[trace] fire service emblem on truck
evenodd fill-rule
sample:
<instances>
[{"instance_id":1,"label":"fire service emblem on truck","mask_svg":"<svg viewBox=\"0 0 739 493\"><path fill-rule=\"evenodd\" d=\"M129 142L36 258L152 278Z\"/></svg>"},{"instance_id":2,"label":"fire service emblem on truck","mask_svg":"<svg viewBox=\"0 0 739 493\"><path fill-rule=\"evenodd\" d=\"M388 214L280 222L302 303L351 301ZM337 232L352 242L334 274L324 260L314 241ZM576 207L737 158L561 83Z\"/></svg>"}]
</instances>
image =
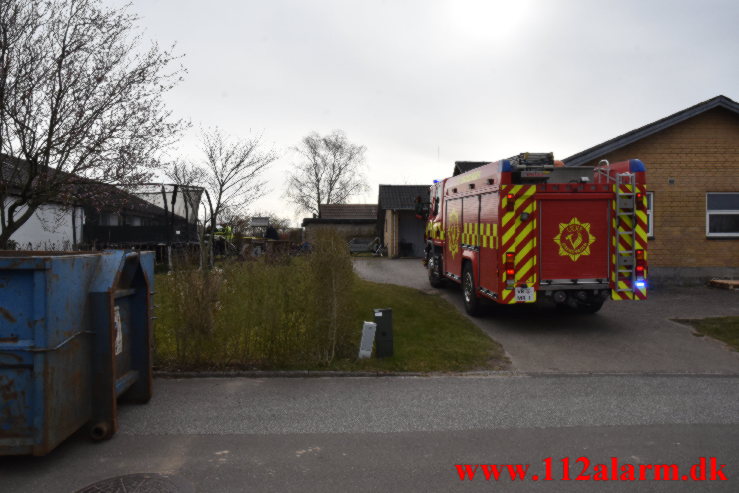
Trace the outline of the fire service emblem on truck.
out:
<instances>
[{"instance_id":1,"label":"fire service emblem on truck","mask_svg":"<svg viewBox=\"0 0 739 493\"><path fill-rule=\"evenodd\" d=\"M453 260L454 259L459 250L459 240L460 234L459 219L459 215L457 211L455 211L450 214L449 219L449 226L447 231L448 245L449 251L452 255Z\"/></svg>"},{"instance_id":2,"label":"fire service emblem on truck","mask_svg":"<svg viewBox=\"0 0 739 493\"><path fill-rule=\"evenodd\" d=\"M585 255L590 255L590 246L594 243L596 239L590 231L591 223L582 223L574 216L569 223L559 223L559 233L553 238L559 247L559 255L564 256L569 256L572 261L577 261L580 256Z\"/></svg>"}]
</instances>

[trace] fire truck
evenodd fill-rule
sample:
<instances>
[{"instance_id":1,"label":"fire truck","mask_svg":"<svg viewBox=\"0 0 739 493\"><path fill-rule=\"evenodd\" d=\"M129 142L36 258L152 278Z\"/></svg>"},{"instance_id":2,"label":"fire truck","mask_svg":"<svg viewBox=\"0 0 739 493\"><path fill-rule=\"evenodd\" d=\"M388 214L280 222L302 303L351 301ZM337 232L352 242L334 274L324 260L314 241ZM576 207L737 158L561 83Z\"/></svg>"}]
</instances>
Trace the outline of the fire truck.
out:
<instances>
[{"instance_id":1,"label":"fire truck","mask_svg":"<svg viewBox=\"0 0 739 493\"><path fill-rule=\"evenodd\" d=\"M523 153L511 158L489 163L466 172L434 183L430 190L425 233L425 261L431 286L438 287L448 282L461 284L466 311L472 315L479 315L481 300L486 299L499 304L528 304L548 299L560 306L586 313L596 313L608 298L615 300L645 300L647 296L647 219L646 172L644 164L637 159L614 163L602 161L595 167L565 167L549 153Z\"/></svg>"}]
</instances>

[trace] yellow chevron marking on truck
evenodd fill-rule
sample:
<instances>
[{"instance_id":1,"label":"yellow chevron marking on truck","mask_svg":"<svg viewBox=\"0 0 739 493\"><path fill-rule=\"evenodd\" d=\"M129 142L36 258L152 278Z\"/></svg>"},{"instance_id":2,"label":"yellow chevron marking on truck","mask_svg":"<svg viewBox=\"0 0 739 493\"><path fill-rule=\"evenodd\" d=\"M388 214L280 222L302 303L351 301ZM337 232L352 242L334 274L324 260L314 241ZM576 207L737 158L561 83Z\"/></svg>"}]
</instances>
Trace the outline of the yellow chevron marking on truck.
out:
<instances>
[{"instance_id":1,"label":"yellow chevron marking on truck","mask_svg":"<svg viewBox=\"0 0 739 493\"><path fill-rule=\"evenodd\" d=\"M537 275L536 271L537 261L536 249L537 245L536 229L537 225L537 202L529 200L537 191L536 185L515 185L501 190L502 198L502 212L500 249L501 262L506 263L506 252L511 251L515 252L514 265L515 275L513 281L516 286L522 285L535 286L537 281ZM516 302L514 289L503 289L500 293L499 302L505 304L512 304ZM506 284L510 279L503 269L501 273L501 283ZM508 211L509 200L514 200L514 211ZM524 212L529 213L529 218L524 221L519 219ZM512 194L516 197L512 199L506 198L508 194Z\"/></svg>"}]
</instances>

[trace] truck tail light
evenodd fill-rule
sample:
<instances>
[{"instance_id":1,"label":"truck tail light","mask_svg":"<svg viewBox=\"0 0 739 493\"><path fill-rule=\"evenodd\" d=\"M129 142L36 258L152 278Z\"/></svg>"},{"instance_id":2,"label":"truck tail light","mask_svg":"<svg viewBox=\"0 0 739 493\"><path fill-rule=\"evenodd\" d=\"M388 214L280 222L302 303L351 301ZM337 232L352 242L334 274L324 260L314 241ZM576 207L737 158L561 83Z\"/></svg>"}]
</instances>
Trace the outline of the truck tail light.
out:
<instances>
[{"instance_id":1,"label":"truck tail light","mask_svg":"<svg viewBox=\"0 0 739 493\"><path fill-rule=\"evenodd\" d=\"M514 264L514 260L515 254L512 252L507 252L506 254L505 271L508 276L513 276L515 273Z\"/></svg>"},{"instance_id":2,"label":"truck tail light","mask_svg":"<svg viewBox=\"0 0 739 493\"><path fill-rule=\"evenodd\" d=\"M514 194L510 193L506 195L507 201L506 210L511 212L514 211L515 199L515 198Z\"/></svg>"},{"instance_id":3,"label":"truck tail light","mask_svg":"<svg viewBox=\"0 0 739 493\"><path fill-rule=\"evenodd\" d=\"M645 199L645 195L643 192L639 192L634 196L636 197L635 204L636 208L640 210L646 210L647 208L647 202Z\"/></svg>"},{"instance_id":4,"label":"truck tail light","mask_svg":"<svg viewBox=\"0 0 739 493\"><path fill-rule=\"evenodd\" d=\"M642 288L646 286L646 283L644 282L646 269L645 253L643 249L638 249L635 251L636 263L635 269L636 279L636 287Z\"/></svg>"}]
</instances>

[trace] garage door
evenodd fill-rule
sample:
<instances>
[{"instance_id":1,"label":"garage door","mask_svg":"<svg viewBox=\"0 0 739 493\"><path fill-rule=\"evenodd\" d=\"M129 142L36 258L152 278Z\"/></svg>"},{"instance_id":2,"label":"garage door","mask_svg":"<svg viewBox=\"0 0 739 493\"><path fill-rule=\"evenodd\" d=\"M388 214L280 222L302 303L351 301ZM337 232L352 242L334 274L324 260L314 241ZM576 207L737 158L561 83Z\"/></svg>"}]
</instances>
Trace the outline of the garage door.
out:
<instances>
[{"instance_id":1,"label":"garage door","mask_svg":"<svg viewBox=\"0 0 739 493\"><path fill-rule=\"evenodd\" d=\"M423 240L424 230L424 221L415 217L415 211L400 211L398 219L399 227L398 242L398 246L401 256L422 257L424 253L424 244Z\"/></svg>"}]
</instances>

